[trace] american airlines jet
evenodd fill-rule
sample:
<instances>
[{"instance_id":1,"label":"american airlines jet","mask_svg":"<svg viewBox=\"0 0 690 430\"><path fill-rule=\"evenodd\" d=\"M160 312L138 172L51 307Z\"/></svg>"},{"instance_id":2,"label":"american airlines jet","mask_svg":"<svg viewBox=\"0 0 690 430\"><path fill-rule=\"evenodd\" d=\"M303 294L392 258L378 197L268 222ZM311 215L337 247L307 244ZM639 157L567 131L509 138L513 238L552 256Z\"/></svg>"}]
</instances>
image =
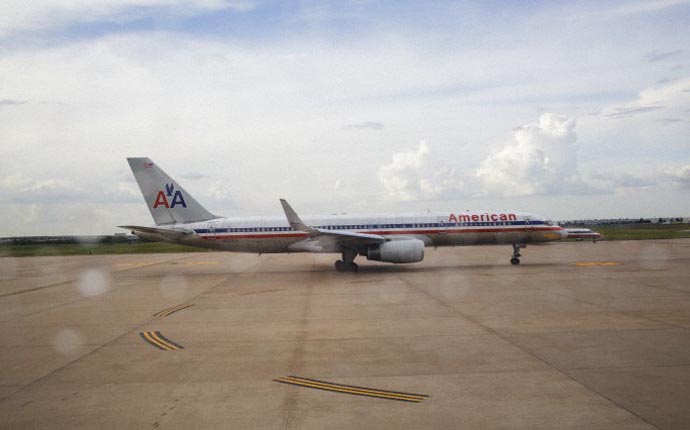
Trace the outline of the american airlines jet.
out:
<instances>
[{"instance_id":1,"label":"american airlines jet","mask_svg":"<svg viewBox=\"0 0 690 430\"><path fill-rule=\"evenodd\" d=\"M561 240L567 236L567 231L544 217L533 213L506 211L501 213L476 211L373 215L338 215L300 218L286 200L280 199L285 217L225 218L212 214L148 158L129 158L127 159L155 223L154 227L138 226L120 226L147 240L163 241L236 252L269 253L310 252L342 254L342 259L335 261L335 268L341 272L359 270L354 258L360 255L370 260L393 263L415 263L423 260L425 247L502 244L512 245L513 253L510 261L514 266L520 263L520 250L528 244Z\"/></svg>"}]
</instances>

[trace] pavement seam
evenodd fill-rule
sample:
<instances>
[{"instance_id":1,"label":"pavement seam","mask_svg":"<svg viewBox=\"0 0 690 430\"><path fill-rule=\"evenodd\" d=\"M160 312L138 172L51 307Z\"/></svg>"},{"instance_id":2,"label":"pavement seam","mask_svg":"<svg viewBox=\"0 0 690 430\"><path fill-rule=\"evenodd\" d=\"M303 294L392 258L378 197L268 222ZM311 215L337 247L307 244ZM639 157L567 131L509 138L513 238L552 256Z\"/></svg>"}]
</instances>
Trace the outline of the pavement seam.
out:
<instances>
[{"instance_id":1,"label":"pavement seam","mask_svg":"<svg viewBox=\"0 0 690 430\"><path fill-rule=\"evenodd\" d=\"M571 380L614 405L626 411L643 422L659 430L660 427L647 419L602 393L556 366L540 356L535 352L524 346L514 342L513 340L494 329L485 325L471 316L466 314L462 311L451 304L437 297L408 280L404 280L409 286L422 292L430 298L448 308L453 310L461 316L471 322L478 325L507 343L531 356Z\"/></svg>"},{"instance_id":2,"label":"pavement seam","mask_svg":"<svg viewBox=\"0 0 690 430\"><path fill-rule=\"evenodd\" d=\"M54 310L62 307L71 305L81 301L86 300L92 299L95 297L84 296L80 296L80 297L68 302L58 304L46 308L31 312L26 313L7 320L0 320L0 324L19 320L28 317ZM120 287L128 287L134 284L125 284Z\"/></svg>"},{"instance_id":3,"label":"pavement seam","mask_svg":"<svg viewBox=\"0 0 690 430\"><path fill-rule=\"evenodd\" d=\"M0 294L0 298L23 294L50 288L61 286L66 284L73 283L78 281L78 279L71 279L65 281L38 287L2 294ZM177 260L167 260L165 261L152 263L146 265L133 267L120 270L114 270L110 272L119 273L142 268L147 268L155 265L162 264L166 263L170 261L179 261ZM194 257L192 256L194 255L182 258L180 260Z\"/></svg>"},{"instance_id":4,"label":"pavement seam","mask_svg":"<svg viewBox=\"0 0 690 430\"><path fill-rule=\"evenodd\" d=\"M613 312L622 315L655 323L664 325L670 328L679 328L686 329L688 328L671 322L660 320L658 320L648 317L634 314L635 311L626 310L622 310L599 303L588 301L583 299L570 296L562 292L554 292L553 294L563 297L567 297L577 302L593 306L599 308L603 311ZM657 288L652 286L651 288Z\"/></svg>"},{"instance_id":5,"label":"pavement seam","mask_svg":"<svg viewBox=\"0 0 690 430\"><path fill-rule=\"evenodd\" d=\"M307 328L309 324L308 318L314 284L310 282L307 286L305 294L300 328L294 340L296 346L288 363L288 369L293 374L300 374L303 366L303 360L305 345L307 334ZM294 413L299 394L299 389L295 386L291 386L287 391L283 404L285 411L284 429L289 430L294 418Z\"/></svg>"},{"instance_id":6,"label":"pavement seam","mask_svg":"<svg viewBox=\"0 0 690 430\"><path fill-rule=\"evenodd\" d=\"M668 326L670 330L670 328L675 329L690 330L690 328L684 325L662 320L642 315L638 315L633 312L637 311L618 311L623 315L641 319L656 323L662 324Z\"/></svg>"},{"instance_id":7,"label":"pavement seam","mask_svg":"<svg viewBox=\"0 0 690 430\"><path fill-rule=\"evenodd\" d=\"M60 308L61 307L70 305L84 300L93 299L94 297L85 296L81 295L80 297L68 302L59 304L43 309L31 312L12 318L5 320L0 320L0 324L14 321L45 312ZM71 283L77 282L76 279L46 286L18 292L11 293L4 295L0 295L0 299L4 297L19 293L36 291L41 289L55 287ZM121 273L128 270L134 270L136 269L150 267L154 265L176 260L167 260L164 262L158 262L142 266L115 271L112 273ZM136 284L134 283L128 283L118 287L121 288L129 287ZM190 258L194 255L190 256L185 258Z\"/></svg>"},{"instance_id":8,"label":"pavement seam","mask_svg":"<svg viewBox=\"0 0 690 430\"><path fill-rule=\"evenodd\" d=\"M147 324L158 319L153 316L132 328L124 333L74 359L27 384L23 386L19 389L3 397L0 397L0 403L8 400L15 395L25 390L49 377L63 369L88 356L135 332ZM186 300L190 301L194 300L203 294L221 285L227 281L230 277L226 277L219 282L198 294Z\"/></svg>"}]
</instances>

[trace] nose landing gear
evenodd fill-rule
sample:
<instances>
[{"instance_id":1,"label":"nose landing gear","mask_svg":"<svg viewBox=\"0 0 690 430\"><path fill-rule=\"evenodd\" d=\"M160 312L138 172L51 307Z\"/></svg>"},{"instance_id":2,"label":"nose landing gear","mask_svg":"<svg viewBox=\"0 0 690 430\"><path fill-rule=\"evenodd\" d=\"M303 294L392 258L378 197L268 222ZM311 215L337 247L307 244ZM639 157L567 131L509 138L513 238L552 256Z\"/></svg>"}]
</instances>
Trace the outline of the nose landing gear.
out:
<instances>
[{"instance_id":1,"label":"nose landing gear","mask_svg":"<svg viewBox=\"0 0 690 430\"><path fill-rule=\"evenodd\" d=\"M510 261L512 265L519 265L520 261L519 257L521 257L520 250L521 249L526 248L526 245L522 244L513 244L513 253L512 257Z\"/></svg>"}]
</instances>

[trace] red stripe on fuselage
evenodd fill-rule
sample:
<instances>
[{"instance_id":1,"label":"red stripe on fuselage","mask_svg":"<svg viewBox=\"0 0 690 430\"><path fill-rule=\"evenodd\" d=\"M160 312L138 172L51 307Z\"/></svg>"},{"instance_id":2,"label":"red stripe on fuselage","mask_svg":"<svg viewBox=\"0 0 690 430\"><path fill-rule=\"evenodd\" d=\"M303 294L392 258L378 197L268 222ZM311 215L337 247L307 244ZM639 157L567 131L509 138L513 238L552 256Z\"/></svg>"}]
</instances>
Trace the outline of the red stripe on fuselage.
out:
<instances>
[{"instance_id":1,"label":"red stripe on fuselage","mask_svg":"<svg viewBox=\"0 0 690 430\"><path fill-rule=\"evenodd\" d=\"M490 228L460 229L454 228L430 230L407 230L385 231L364 231L355 233L372 234L377 234L382 236L393 235L404 235L419 234L423 235L438 234L442 234L446 235L451 234L478 233L523 232L546 231L561 231L562 227L549 227L543 228L537 227L527 228L521 227L519 228ZM310 236L306 233L257 233L253 234L239 234L235 235L231 234L213 235L199 236L204 239L257 239L280 238L305 238ZM337 230L332 231L337 233Z\"/></svg>"}]
</instances>

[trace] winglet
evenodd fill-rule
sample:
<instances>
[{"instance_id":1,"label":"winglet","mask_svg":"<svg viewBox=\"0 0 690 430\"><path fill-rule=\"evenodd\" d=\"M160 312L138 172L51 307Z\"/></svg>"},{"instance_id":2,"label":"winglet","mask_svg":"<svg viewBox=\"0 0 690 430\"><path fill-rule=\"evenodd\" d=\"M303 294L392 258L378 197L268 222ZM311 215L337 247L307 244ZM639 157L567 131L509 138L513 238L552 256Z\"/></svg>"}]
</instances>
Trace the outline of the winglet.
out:
<instances>
[{"instance_id":1,"label":"winglet","mask_svg":"<svg viewBox=\"0 0 690 430\"><path fill-rule=\"evenodd\" d=\"M289 204L285 199L280 199L280 201L288 221L291 227L295 230L302 231L310 233L317 233L320 232L316 229L306 226L299 217Z\"/></svg>"}]
</instances>

